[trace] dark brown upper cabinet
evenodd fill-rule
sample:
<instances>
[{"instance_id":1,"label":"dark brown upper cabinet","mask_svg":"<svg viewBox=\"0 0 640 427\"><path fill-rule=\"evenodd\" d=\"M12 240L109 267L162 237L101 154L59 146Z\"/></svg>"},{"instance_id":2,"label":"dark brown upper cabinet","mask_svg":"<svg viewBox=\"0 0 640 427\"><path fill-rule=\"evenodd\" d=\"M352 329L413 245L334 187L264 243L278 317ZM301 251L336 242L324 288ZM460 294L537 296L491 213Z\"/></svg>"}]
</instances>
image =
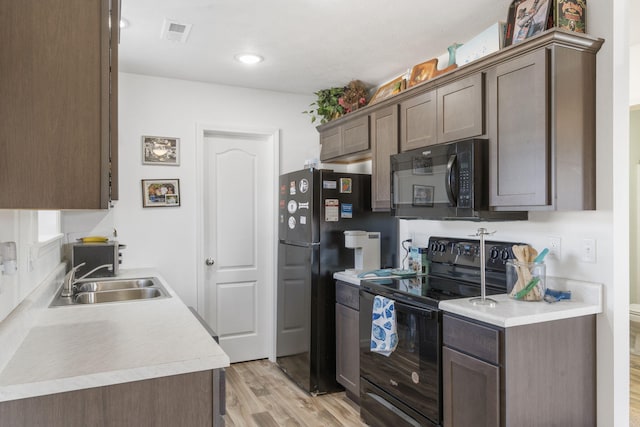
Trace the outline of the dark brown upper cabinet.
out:
<instances>
[{"instance_id":1,"label":"dark brown upper cabinet","mask_svg":"<svg viewBox=\"0 0 640 427\"><path fill-rule=\"evenodd\" d=\"M362 159L363 157L370 157L369 116L363 115L335 126L327 126L324 130L320 131L320 143L322 144L320 158L321 161L329 161L336 160L341 161L357 159Z\"/></svg>"},{"instance_id":2,"label":"dark brown upper cabinet","mask_svg":"<svg viewBox=\"0 0 640 427\"><path fill-rule=\"evenodd\" d=\"M383 112L396 110L399 129L397 149L401 152L436 144L471 138L488 138L490 146L489 165L489 208L498 211L571 210L595 209L595 79L596 54L605 40L586 35L553 29L518 44L507 47L391 97L318 127L322 144L321 157L322 161L345 162L372 159L374 209L385 210L387 205L388 164L396 146L393 141L392 116ZM363 143L357 146L363 151L345 150L345 130L353 126L364 129L365 120L371 120L371 149Z\"/></svg>"},{"instance_id":3,"label":"dark brown upper cabinet","mask_svg":"<svg viewBox=\"0 0 640 427\"><path fill-rule=\"evenodd\" d=\"M3 1L0 6L3 23L3 53L0 57L1 78L0 83L0 181L4 189L0 194L0 209L106 209L110 201L117 198L117 49L119 13L119 0L52 0L45 2Z\"/></svg>"},{"instance_id":4,"label":"dark brown upper cabinet","mask_svg":"<svg viewBox=\"0 0 640 427\"><path fill-rule=\"evenodd\" d=\"M595 88L596 54L603 40L562 40L537 47L487 70L489 119L488 130L490 149L490 207L496 210L595 210L595 177L596 173L595 150Z\"/></svg>"}]
</instances>

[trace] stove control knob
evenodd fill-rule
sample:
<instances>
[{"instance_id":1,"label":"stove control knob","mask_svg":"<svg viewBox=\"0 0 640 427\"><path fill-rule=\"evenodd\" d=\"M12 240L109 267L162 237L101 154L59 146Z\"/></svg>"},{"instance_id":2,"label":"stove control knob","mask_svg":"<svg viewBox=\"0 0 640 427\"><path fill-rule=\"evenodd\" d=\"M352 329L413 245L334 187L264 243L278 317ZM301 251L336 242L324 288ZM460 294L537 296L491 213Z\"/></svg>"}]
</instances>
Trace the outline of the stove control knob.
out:
<instances>
[{"instance_id":1,"label":"stove control knob","mask_svg":"<svg viewBox=\"0 0 640 427\"><path fill-rule=\"evenodd\" d=\"M444 243L440 243L442 244L439 244L438 250L441 252L445 252L446 248L446 245Z\"/></svg>"},{"instance_id":2,"label":"stove control knob","mask_svg":"<svg viewBox=\"0 0 640 427\"><path fill-rule=\"evenodd\" d=\"M498 249L494 248L493 247L490 251L490 258L493 259L497 259L499 255L499 253Z\"/></svg>"},{"instance_id":3,"label":"stove control knob","mask_svg":"<svg viewBox=\"0 0 640 427\"><path fill-rule=\"evenodd\" d=\"M503 249L501 255L502 260L506 261L507 260L509 259L509 253L508 249Z\"/></svg>"}]
</instances>

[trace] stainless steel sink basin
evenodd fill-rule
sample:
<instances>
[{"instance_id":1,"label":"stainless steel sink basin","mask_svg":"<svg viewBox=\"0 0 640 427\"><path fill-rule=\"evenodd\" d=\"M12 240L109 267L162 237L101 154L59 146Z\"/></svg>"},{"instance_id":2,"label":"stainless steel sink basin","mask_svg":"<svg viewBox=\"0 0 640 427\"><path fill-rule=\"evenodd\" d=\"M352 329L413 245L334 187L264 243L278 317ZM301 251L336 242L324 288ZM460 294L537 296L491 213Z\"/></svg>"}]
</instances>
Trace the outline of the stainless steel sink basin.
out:
<instances>
[{"instance_id":1,"label":"stainless steel sink basin","mask_svg":"<svg viewBox=\"0 0 640 427\"><path fill-rule=\"evenodd\" d=\"M94 279L83 281L75 285L75 294L71 297L61 297L62 287L50 305L49 307L76 305L107 303L166 298L171 296L162 285L159 279L155 277L140 278L122 279L118 278L110 279L106 279L102 278L98 280Z\"/></svg>"},{"instance_id":2,"label":"stainless steel sink basin","mask_svg":"<svg viewBox=\"0 0 640 427\"><path fill-rule=\"evenodd\" d=\"M77 285L77 292L97 292L114 290L127 289L143 288L155 286L160 286L153 278L143 278L141 279L113 280L105 280L85 282Z\"/></svg>"},{"instance_id":3,"label":"stainless steel sink basin","mask_svg":"<svg viewBox=\"0 0 640 427\"><path fill-rule=\"evenodd\" d=\"M74 296L74 302L77 304L90 304L110 302L125 301L144 299L156 298L164 295L160 289L156 288L138 288L136 289L124 289L96 292L80 292Z\"/></svg>"}]
</instances>

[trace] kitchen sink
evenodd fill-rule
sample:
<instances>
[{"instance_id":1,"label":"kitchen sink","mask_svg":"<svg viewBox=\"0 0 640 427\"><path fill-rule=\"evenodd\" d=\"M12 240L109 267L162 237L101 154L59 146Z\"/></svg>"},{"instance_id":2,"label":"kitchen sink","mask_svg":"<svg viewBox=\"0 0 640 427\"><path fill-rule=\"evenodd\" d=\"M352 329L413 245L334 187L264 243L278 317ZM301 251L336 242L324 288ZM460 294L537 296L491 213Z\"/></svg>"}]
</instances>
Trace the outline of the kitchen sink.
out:
<instances>
[{"instance_id":1,"label":"kitchen sink","mask_svg":"<svg viewBox=\"0 0 640 427\"><path fill-rule=\"evenodd\" d=\"M141 279L113 280L105 280L85 282L77 285L77 293L86 292L96 292L117 290L126 289L130 289L145 288L159 285L155 279L151 278L145 278Z\"/></svg>"},{"instance_id":2,"label":"kitchen sink","mask_svg":"<svg viewBox=\"0 0 640 427\"><path fill-rule=\"evenodd\" d=\"M62 286L49 307L76 305L94 304L168 298L169 294L156 277L147 277L145 278L117 279L108 279L100 278L99 280L93 279L83 281L76 283L73 297L62 297Z\"/></svg>"},{"instance_id":3,"label":"kitchen sink","mask_svg":"<svg viewBox=\"0 0 640 427\"><path fill-rule=\"evenodd\" d=\"M90 304L110 302L126 301L144 299L156 298L166 295L157 288L138 288L136 289L123 289L95 292L80 292L73 297L75 304Z\"/></svg>"}]
</instances>

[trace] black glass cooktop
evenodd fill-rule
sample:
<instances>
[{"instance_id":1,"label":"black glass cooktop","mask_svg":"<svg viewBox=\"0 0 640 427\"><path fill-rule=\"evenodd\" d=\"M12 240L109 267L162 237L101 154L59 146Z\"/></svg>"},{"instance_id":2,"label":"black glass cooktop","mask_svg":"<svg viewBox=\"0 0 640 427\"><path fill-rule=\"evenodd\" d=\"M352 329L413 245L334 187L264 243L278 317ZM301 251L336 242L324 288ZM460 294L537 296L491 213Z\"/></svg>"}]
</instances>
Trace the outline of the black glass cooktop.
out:
<instances>
[{"instance_id":1,"label":"black glass cooktop","mask_svg":"<svg viewBox=\"0 0 640 427\"><path fill-rule=\"evenodd\" d=\"M408 278L395 278L373 279L363 280L360 285L362 289L378 295L385 296L399 301L403 300L415 302L432 307L437 307L439 301L462 298L479 296L481 291L479 286L445 278L430 276L417 276ZM486 291L487 295L491 295L505 292L488 285Z\"/></svg>"}]
</instances>

